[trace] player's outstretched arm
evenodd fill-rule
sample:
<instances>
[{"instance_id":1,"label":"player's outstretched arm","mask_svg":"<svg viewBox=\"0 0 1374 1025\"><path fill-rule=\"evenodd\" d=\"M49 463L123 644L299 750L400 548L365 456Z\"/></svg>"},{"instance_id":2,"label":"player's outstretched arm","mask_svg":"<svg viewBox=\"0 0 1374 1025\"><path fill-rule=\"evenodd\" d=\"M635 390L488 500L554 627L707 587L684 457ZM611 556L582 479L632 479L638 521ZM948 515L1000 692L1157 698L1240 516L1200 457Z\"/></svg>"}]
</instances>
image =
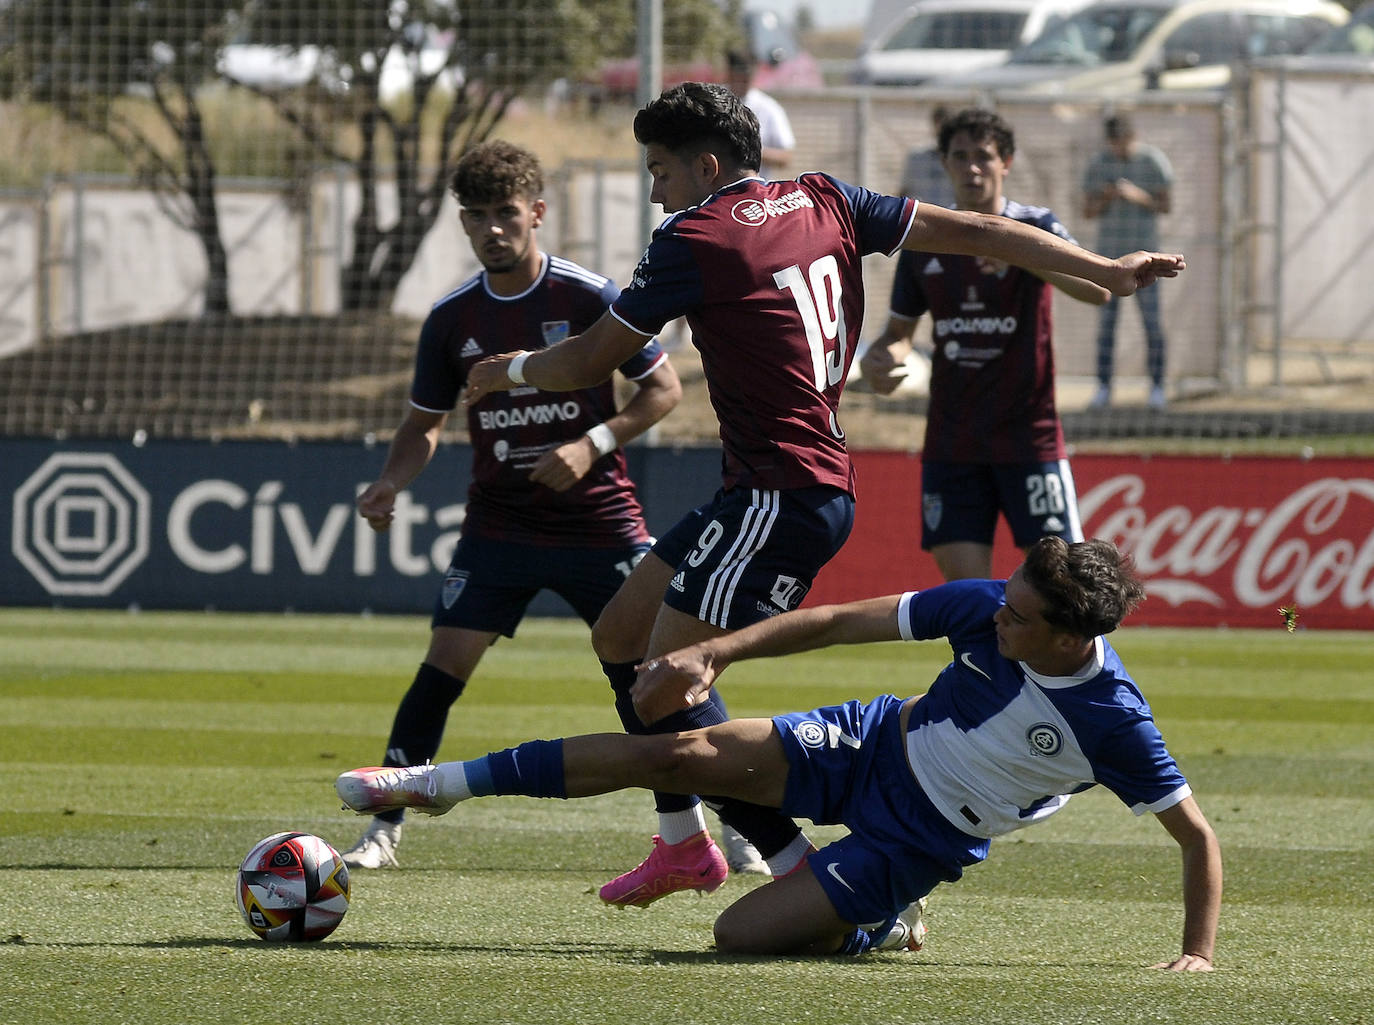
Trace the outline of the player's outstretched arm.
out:
<instances>
[{"instance_id":1,"label":"player's outstretched arm","mask_svg":"<svg viewBox=\"0 0 1374 1025\"><path fill-rule=\"evenodd\" d=\"M1174 277L1187 266L1182 255L1139 252L1114 260L1075 245L1037 227L1024 224L1007 217L956 210L920 204L902 248L915 250L992 257L1037 273L1052 272L1083 278L1123 297L1163 277Z\"/></svg>"},{"instance_id":2,"label":"player's outstretched arm","mask_svg":"<svg viewBox=\"0 0 1374 1025\"><path fill-rule=\"evenodd\" d=\"M583 332L538 352L520 351L489 357L476 364L469 374L462 401L469 406L492 392L509 390L525 383L545 391L568 391L596 385L607 380L618 367L646 344L649 338L626 326L607 312Z\"/></svg>"},{"instance_id":3,"label":"player's outstretched arm","mask_svg":"<svg viewBox=\"0 0 1374 1025\"><path fill-rule=\"evenodd\" d=\"M1211 971L1222 893L1222 862L1219 844L1214 832L1192 796L1158 814L1157 818L1179 845L1182 853L1184 918L1182 953L1173 961L1158 963L1155 967L1175 971Z\"/></svg>"},{"instance_id":4,"label":"player's outstretched arm","mask_svg":"<svg viewBox=\"0 0 1374 1025\"><path fill-rule=\"evenodd\" d=\"M902 639L897 616L901 594L854 602L798 609L660 656L638 667L639 676L631 691L637 713L643 722L653 722L701 700L722 671L732 662L753 658L783 655L840 644L853 644Z\"/></svg>"},{"instance_id":5,"label":"player's outstretched arm","mask_svg":"<svg viewBox=\"0 0 1374 1025\"><path fill-rule=\"evenodd\" d=\"M1079 301L1093 305L1103 305L1111 299L1112 293L1107 289L1083 278L1066 274L1044 271L1035 275L1061 292Z\"/></svg>"}]
</instances>

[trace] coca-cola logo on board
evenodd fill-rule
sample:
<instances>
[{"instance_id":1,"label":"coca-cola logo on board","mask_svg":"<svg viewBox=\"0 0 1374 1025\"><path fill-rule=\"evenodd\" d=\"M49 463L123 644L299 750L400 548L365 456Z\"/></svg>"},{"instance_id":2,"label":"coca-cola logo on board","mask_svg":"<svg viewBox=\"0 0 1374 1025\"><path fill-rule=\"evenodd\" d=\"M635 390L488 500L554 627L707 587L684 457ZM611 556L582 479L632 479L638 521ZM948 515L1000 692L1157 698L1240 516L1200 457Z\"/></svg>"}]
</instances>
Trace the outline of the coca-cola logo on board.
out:
<instances>
[{"instance_id":1,"label":"coca-cola logo on board","mask_svg":"<svg viewBox=\"0 0 1374 1025\"><path fill-rule=\"evenodd\" d=\"M1374 608L1374 479L1326 477L1302 484L1271 506L1214 504L1203 508L1174 503L1161 507L1148 504L1144 478L1129 473L1110 477L1079 496L1080 513L1090 535L1109 539L1133 556L1150 593L1175 606L1197 601L1220 609L1234 601L1258 610L1287 600L1308 607L1330 600L1349 610Z\"/></svg>"}]
</instances>

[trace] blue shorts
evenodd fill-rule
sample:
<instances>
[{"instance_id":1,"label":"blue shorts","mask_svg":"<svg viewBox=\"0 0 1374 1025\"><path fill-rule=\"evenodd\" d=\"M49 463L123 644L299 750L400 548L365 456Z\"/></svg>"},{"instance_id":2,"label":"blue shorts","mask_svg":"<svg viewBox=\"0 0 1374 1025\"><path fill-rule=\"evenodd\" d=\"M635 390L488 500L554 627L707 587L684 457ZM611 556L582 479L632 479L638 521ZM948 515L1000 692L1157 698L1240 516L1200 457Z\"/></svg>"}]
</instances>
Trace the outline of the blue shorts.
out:
<instances>
[{"instance_id":1,"label":"blue shorts","mask_svg":"<svg viewBox=\"0 0 1374 1025\"><path fill-rule=\"evenodd\" d=\"M867 703L858 701L773 717L790 765L782 812L821 824L844 824L851 833L808 857L808 863L841 918L858 925L873 925L884 921L943 882L957 881L965 867L986 858L989 842L962 832L945 818L928 799L911 770L901 732L900 713L904 699L885 694Z\"/></svg>"},{"instance_id":2,"label":"blue shorts","mask_svg":"<svg viewBox=\"0 0 1374 1025\"><path fill-rule=\"evenodd\" d=\"M600 549L547 547L464 536L459 541L435 605L431 626L453 627L513 636L531 601L541 589L550 590L562 597L583 620L591 625L650 547L647 542L622 548Z\"/></svg>"},{"instance_id":3,"label":"blue shorts","mask_svg":"<svg viewBox=\"0 0 1374 1025\"><path fill-rule=\"evenodd\" d=\"M929 462L922 465L922 550L954 542L993 543L999 511L1007 518L1016 546L1026 548L1043 536L1055 535L1071 543L1084 540L1076 493L1069 462L1064 460L1010 464L973 464Z\"/></svg>"},{"instance_id":4,"label":"blue shorts","mask_svg":"<svg viewBox=\"0 0 1374 1025\"><path fill-rule=\"evenodd\" d=\"M717 493L712 501L690 512L658 541L653 553L677 570L663 598L666 605L723 629L734 630L798 607L819 571L843 545L853 526L854 502L851 494L828 485L777 492L740 487Z\"/></svg>"}]
</instances>

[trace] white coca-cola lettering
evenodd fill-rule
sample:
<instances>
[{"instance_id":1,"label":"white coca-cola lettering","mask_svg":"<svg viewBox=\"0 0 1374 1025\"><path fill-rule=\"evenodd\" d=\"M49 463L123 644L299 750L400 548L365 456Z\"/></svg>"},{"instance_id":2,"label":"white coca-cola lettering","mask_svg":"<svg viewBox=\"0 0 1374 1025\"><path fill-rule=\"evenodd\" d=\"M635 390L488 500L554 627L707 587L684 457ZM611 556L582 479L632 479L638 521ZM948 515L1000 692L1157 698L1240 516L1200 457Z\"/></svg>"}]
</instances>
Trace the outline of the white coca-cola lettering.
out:
<instances>
[{"instance_id":1,"label":"white coca-cola lettering","mask_svg":"<svg viewBox=\"0 0 1374 1025\"><path fill-rule=\"evenodd\" d=\"M1276 506L1251 537L1236 568L1235 583L1237 596L1247 605L1260 606L1290 595L1301 606L1320 602L1343 584L1340 602L1346 607L1374 606L1374 589L1369 586L1370 555L1366 554L1374 542L1374 528L1370 529L1361 548L1362 559L1356 560L1354 543L1346 538L1335 538L1326 546L1313 553L1307 539L1325 534L1344 516L1351 498L1362 498L1374 505L1374 480L1324 478L1304 486ZM1366 524L1374 523L1374 509L1359 518ZM1360 579L1350 572L1361 561L1365 567ZM1301 529L1301 535L1281 537L1291 526Z\"/></svg>"},{"instance_id":2,"label":"white coca-cola lettering","mask_svg":"<svg viewBox=\"0 0 1374 1025\"><path fill-rule=\"evenodd\" d=\"M1195 601L1219 607L1232 603L1217 592L1226 582L1220 575L1230 566L1232 601L1256 610L1285 600L1309 607L1334 598L1346 609L1374 608L1374 480L1326 478L1304 484L1271 508L1244 508L1217 504L1198 511L1176 503L1151 514L1146 507L1146 484L1138 474L1123 474L1109 478L1080 496L1080 513L1091 535L1110 539L1133 555L1151 593L1174 605Z\"/></svg>"}]
</instances>

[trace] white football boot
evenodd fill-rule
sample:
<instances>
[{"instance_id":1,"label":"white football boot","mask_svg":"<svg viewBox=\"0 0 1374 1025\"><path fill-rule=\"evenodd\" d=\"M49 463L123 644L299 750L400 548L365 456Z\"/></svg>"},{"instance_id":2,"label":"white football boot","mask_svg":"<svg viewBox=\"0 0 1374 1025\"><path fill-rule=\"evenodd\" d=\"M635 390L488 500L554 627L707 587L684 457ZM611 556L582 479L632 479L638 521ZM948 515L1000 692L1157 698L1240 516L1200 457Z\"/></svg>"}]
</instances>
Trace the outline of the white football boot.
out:
<instances>
[{"instance_id":1,"label":"white football boot","mask_svg":"<svg viewBox=\"0 0 1374 1025\"><path fill-rule=\"evenodd\" d=\"M752 874L771 875L770 868L755 846L736 830L721 820L720 844L731 872Z\"/></svg>"},{"instance_id":2,"label":"white football boot","mask_svg":"<svg viewBox=\"0 0 1374 1025\"><path fill-rule=\"evenodd\" d=\"M873 945L872 950L904 950L910 952L916 952L922 949L928 931L923 919L923 913L927 905L927 897L922 897L899 913L888 934Z\"/></svg>"},{"instance_id":3,"label":"white football boot","mask_svg":"<svg viewBox=\"0 0 1374 1025\"><path fill-rule=\"evenodd\" d=\"M402 824L389 822L380 818L374 817L369 827L353 847L341 854L342 860L352 868L379 869L385 867L400 867L394 853L401 837Z\"/></svg>"}]
</instances>

